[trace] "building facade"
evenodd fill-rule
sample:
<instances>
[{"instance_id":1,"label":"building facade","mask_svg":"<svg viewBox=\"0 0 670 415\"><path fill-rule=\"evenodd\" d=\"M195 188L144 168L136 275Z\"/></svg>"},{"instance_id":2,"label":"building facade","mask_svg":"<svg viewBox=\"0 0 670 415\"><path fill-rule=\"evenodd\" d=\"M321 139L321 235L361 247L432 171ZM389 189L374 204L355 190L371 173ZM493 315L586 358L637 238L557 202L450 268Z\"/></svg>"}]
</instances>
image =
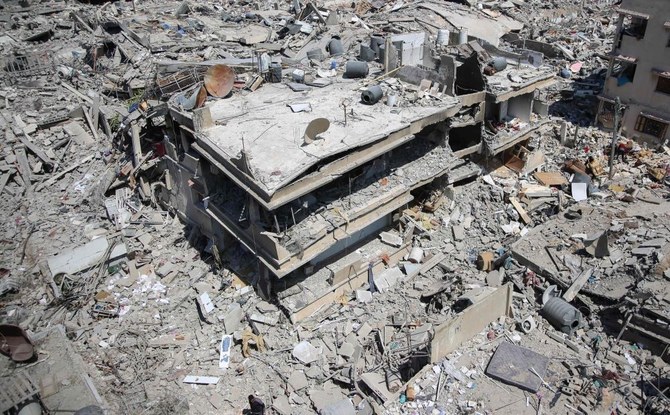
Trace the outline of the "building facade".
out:
<instances>
[{"instance_id":1,"label":"building facade","mask_svg":"<svg viewBox=\"0 0 670 415\"><path fill-rule=\"evenodd\" d=\"M604 127L612 128L613 124L614 101L618 96L624 107L621 126L623 135L654 147L664 144L670 137L670 2L653 0L624 0L617 10L619 17L617 32L606 78L604 92L600 97L598 120Z\"/></svg>"}]
</instances>

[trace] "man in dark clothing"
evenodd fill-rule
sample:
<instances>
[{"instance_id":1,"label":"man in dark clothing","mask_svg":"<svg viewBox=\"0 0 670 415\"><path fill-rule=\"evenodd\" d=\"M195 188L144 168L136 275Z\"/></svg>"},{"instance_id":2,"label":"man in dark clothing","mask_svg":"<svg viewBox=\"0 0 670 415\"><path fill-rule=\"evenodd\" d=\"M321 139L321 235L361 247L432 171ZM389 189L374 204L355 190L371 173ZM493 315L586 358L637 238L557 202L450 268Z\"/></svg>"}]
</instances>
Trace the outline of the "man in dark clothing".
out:
<instances>
[{"instance_id":1,"label":"man in dark clothing","mask_svg":"<svg viewBox=\"0 0 670 415\"><path fill-rule=\"evenodd\" d=\"M265 413L265 405L262 400L258 398L253 395L249 395L248 398L249 403L250 407L248 414L253 415L264 415Z\"/></svg>"}]
</instances>

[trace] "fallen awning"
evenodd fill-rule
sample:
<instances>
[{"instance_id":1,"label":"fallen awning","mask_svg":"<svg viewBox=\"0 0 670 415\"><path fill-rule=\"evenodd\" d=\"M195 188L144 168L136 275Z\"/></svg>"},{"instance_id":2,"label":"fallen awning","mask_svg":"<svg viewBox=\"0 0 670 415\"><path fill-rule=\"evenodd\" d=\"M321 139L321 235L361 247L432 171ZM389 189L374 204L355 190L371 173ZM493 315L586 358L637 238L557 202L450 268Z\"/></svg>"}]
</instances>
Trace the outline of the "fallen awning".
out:
<instances>
[{"instance_id":1,"label":"fallen awning","mask_svg":"<svg viewBox=\"0 0 670 415\"><path fill-rule=\"evenodd\" d=\"M615 102L615 100L611 98L605 96L599 95L598 94L597 99L598 99L602 101L614 104Z\"/></svg>"},{"instance_id":2,"label":"fallen awning","mask_svg":"<svg viewBox=\"0 0 670 415\"><path fill-rule=\"evenodd\" d=\"M617 11L618 13L648 20L651 17L647 14L627 9L622 8L618 8Z\"/></svg>"},{"instance_id":3,"label":"fallen awning","mask_svg":"<svg viewBox=\"0 0 670 415\"><path fill-rule=\"evenodd\" d=\"M661 77L670 79L670 71L654 68L653 67L652 72L655 74Z\"/></svg>"},{"instance_id":4,"label":"fallen awning","mask_svg":"<svg viewBox=\"0 0 670 415\"><path fill-rule=\"evenodd\" d=\"M666 124L670 124L670 116L667 118L663 118L663 117L652 114L642 111L641 110L640 115L641 115L652 120Z\"/></svg>"},{"instance_id":5,"label":"fallen awning","mask_svg":"<svg viewBox=\"0 0 670 415\"><path fill-rule=\"evenodd\" d=\"M630 63L636 63L638 59L633 57L630 57L622 55L612 55L613 59Z\"/></svg>"}]
</instances>

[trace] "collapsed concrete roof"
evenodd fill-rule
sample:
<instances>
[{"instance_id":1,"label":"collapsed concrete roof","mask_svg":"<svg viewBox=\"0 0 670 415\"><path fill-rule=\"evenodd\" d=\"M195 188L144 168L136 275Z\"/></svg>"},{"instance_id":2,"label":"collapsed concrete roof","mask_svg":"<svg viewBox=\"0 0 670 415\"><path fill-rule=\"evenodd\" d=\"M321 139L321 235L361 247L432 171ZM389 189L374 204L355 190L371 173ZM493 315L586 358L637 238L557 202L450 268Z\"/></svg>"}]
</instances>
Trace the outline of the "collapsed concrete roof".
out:
<instances>
[{"instance_id":1,"label":"collapsed concrete roof","mask_svg":"<svg viewBox=\"0 0 670 415\"><path fill-rule=\"evenodd\" d=\"M404 142L427 125L456 114L459 101L456 97L442 96L438 106L408 106L398 109L386 106L372 106L361 103L359 86L351 83L338 83L322 88L315 88L303 93L293 92L287 85L269 84L245 96L237 95L229 99L219 100L207 106L212 118L212 126L197 132L197 144L222 163L231 175L241 180L254 191L254 196L269 206L277 206L282 200L281 189L301 180L301 176L311 168L331 158L392 137L399 139L382 150L387 151ZM320 134L319 139L305 146L303 137L310 122L322 117L331 121L328 130ZM381 154L372 150L360 156L357 162L361 163ZM290 106L295 104L305 105L309 110L303 112L293 112ZM308 178L316 183L318 172ZM244 153L244 168L238 161ZM345 102L347 115L346 126L344 120ZM339 174L334 171L327 174Z\"/></svg>"}]
</instances>

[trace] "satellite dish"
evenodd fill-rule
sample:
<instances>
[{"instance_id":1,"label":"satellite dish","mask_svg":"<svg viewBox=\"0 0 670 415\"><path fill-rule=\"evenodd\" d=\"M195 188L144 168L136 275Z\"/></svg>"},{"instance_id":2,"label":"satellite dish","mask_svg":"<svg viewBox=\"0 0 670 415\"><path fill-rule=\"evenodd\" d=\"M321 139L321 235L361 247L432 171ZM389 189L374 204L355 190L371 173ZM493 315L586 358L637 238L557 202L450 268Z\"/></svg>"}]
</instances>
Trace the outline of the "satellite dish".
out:
<instances>
[{"instance_id":1,"label":"satellite dish","mask_svg":"<svg viewBox=\"0 0 670 415\"><path fill-rule=\"evenodd\" d=\"M305 132L304 137L304 141L303 145L307 145L312 143L316 139L318 135L328 130L330 125L330 121L325 118L318 118L311 121L308 125Z\"/></svg>"},{"instance_id":2,"label":"satellite dish","mask_svg":"<svg viewBox=\"0 0 670 415\"><path fill-rule=\"evenodd\" d=\"M235 79L235 73L229 66L218 64L209 68L206 73L204 79L204 83L208 93L215 97L224 97L229 94L233 87Z\"/></svg>"}]
</instances>

